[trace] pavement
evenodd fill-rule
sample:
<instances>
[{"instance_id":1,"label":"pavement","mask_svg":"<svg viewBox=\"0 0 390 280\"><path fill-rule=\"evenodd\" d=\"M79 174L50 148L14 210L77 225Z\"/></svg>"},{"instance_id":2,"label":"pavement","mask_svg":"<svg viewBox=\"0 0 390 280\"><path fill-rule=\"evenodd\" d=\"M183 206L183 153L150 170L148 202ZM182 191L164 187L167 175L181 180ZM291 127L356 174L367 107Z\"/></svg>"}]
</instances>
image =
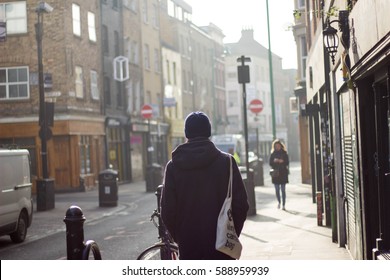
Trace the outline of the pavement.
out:
<instances>
[{"instance_id":1,"label":"pavement","mask_svg":"<svg viewBox=\"0 0 390 280\"><path fill-rule=\"evenodd\" d=\"M290 182L286 187L287 196L286 211L278 209L273 186L268 175L269 168L264 164L264 186L256 186L254 191L256 199L256 214L248 217L239 240L243 245L241 260L352 260L346 248L340 248L337 244L332 242L331 233L331 228L317 225L316 204L312 203L311 185L300 183L300 163L290 163ZM98 188L96 187L85 192L67 193L56 193L55 209L43 211L36 211L36 201L34 205L33 222L28 231L26 242L30 242L58 232L65 232L64 218L68 208L73 205L78 205L89 223L129 207L119 200L117 207L99 207L99 198ZM119 197L123 192L129 192L137 196L146 195L144 181L121 185L117 188Z\"/></svg>"}]
</instances>

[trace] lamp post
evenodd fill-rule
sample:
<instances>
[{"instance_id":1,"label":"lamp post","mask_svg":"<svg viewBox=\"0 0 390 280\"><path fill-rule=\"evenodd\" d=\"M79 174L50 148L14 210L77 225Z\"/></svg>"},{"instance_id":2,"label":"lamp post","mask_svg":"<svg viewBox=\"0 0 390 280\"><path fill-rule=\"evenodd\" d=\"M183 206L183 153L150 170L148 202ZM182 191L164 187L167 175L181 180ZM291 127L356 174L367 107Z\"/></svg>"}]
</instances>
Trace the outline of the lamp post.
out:
<instances>
[{"instance_id":1,"label":"lamp post","mask_svg":"<svg viewBox=\"0 0 390 280\"><path fill-rule=\"evenodd\" d=\"M40 2L36 8L37 18L37 22L35 26L37 44L38 60L39 91L39 122L40 128L39 135L41 139L41 154L42 174L42 178L37 180L37 210L40 211L48 210L54 208L54 179L49 179L48 173L47 150L47 140L50 136L51 132L48 126L48 119L46 113L46 107L44 91L43 63L42 60L42 48L43 26L43 13L49 13L53 11L53 8L45 2Z\"/></svg>"},{"instance_id":2,"label":"lamp post","mask_svg":"<svg viewBox=\"0 0 390 280\"><path fill-rule=\"evenodd\" d=\"M331 21L327 20L326 26L323 31L323 36L325 48L332 60L333 65L335 61L335 57L339 44L339 39L337 35L337 30L330 25L335 22L339 23L339 29L342 33L341 38L341 42L346 50L348 50L350 45L349 24L349 12L346 10L340 10L339 13L339 19Z\"/></svg>"},{"instance_id":3,"label":"lamp post","mask_svg":"<svg viewBox=\"0 0 390 280\"><path fill-rule=\"evenodd\" d=\"M276 139L276 125L275 106L274 94L273 75L273 71L272 54L271 47L270 30L269 17L269 13L268 0L266 0L267 23L268 35L268 42L269 46L268 51L269 64L270 84L271 101L272 119L272 128L273 140Z\"/></svg>"}]
</instances>

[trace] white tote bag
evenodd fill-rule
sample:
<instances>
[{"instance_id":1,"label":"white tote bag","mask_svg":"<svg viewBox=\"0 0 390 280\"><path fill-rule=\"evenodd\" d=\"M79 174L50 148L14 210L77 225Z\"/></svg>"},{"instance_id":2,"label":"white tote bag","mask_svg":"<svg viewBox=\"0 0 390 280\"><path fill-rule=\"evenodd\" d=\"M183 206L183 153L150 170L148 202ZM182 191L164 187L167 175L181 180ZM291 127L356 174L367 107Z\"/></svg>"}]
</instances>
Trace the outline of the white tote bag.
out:
<instances>
[{"instance_id":1,"label":"white tote bag","mask_svg":"<svg viewBox=\"0 0 390 280\"><path fill-rule=\"evenodd\" d=\"M239 240L235 230L233 218L232 213L232 206L231 208L232 200L233 171L232 168L232 160L229 156L230 162L230 173L228 187L227 195L219 214L217 226L216 239L216 250L220 251L230 256L235 259L239 259L241 255L242 245Z\"/></svg>"}]
</instances>

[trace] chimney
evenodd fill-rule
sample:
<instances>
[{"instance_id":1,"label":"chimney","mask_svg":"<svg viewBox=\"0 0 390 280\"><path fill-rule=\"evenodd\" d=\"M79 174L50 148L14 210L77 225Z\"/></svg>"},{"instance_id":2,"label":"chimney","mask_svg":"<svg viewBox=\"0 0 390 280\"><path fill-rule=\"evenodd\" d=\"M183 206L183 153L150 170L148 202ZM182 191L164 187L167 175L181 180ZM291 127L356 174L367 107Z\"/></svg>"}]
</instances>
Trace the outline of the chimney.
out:
<instances>
[{"instance_id":1,"label":"chimney","mask_svg":"<svg viewBox=\"0 0 390 280\"><path fill-rule=\"evenodd\" d=\"M250 41L254 40L254 33L253 28L243 28L241 32L242 35L240 40Z\"/></svg>"}]
</instances>

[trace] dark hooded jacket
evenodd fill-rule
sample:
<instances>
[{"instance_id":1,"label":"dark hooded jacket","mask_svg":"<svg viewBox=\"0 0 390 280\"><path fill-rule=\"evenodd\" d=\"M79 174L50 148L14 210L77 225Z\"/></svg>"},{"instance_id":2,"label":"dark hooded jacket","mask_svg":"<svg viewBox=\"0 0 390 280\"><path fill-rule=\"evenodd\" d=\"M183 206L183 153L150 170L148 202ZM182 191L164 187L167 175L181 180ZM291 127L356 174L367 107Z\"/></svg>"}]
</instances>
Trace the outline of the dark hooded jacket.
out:
<instances>
[{"instance_id":1,"label":"dark hooded jacket","mask_svg":"<svg viewBox=\"0 0 390 280\"><path fill-rule=\"evenodd\" d=\"M279 176L275 178L273 176L272 179L272 183L275 184L284 184L288 183L289 167L289 158L287 152L283 150L278 151L275 150L271 153L269 161L270 166L274 169L279 170ZM275 158L279 159L283 159L284 163L275 163L274 160Z\"/></svg>"},{"instance_id":2,"label":"dark hooded jacket","mask_svg":"<svg viewBox=\"0 0 390 280\"><path fill-rule=\"evenodd\" d=\"M207 138L194 138L176 148L172 153L172 160L168 162L165 172L164 185L161 201L161 214L165 225L174 239L179 245L180 259L232 259L215 249L217 219L223 203L226 197L229 177L229 155L217 149L213 143ZM233 167L233 196L232 207L233 217L237 234L241 233L249 206L248 206L246 190L236 163L232 157Z\"/></svg>"}]
</instances>

